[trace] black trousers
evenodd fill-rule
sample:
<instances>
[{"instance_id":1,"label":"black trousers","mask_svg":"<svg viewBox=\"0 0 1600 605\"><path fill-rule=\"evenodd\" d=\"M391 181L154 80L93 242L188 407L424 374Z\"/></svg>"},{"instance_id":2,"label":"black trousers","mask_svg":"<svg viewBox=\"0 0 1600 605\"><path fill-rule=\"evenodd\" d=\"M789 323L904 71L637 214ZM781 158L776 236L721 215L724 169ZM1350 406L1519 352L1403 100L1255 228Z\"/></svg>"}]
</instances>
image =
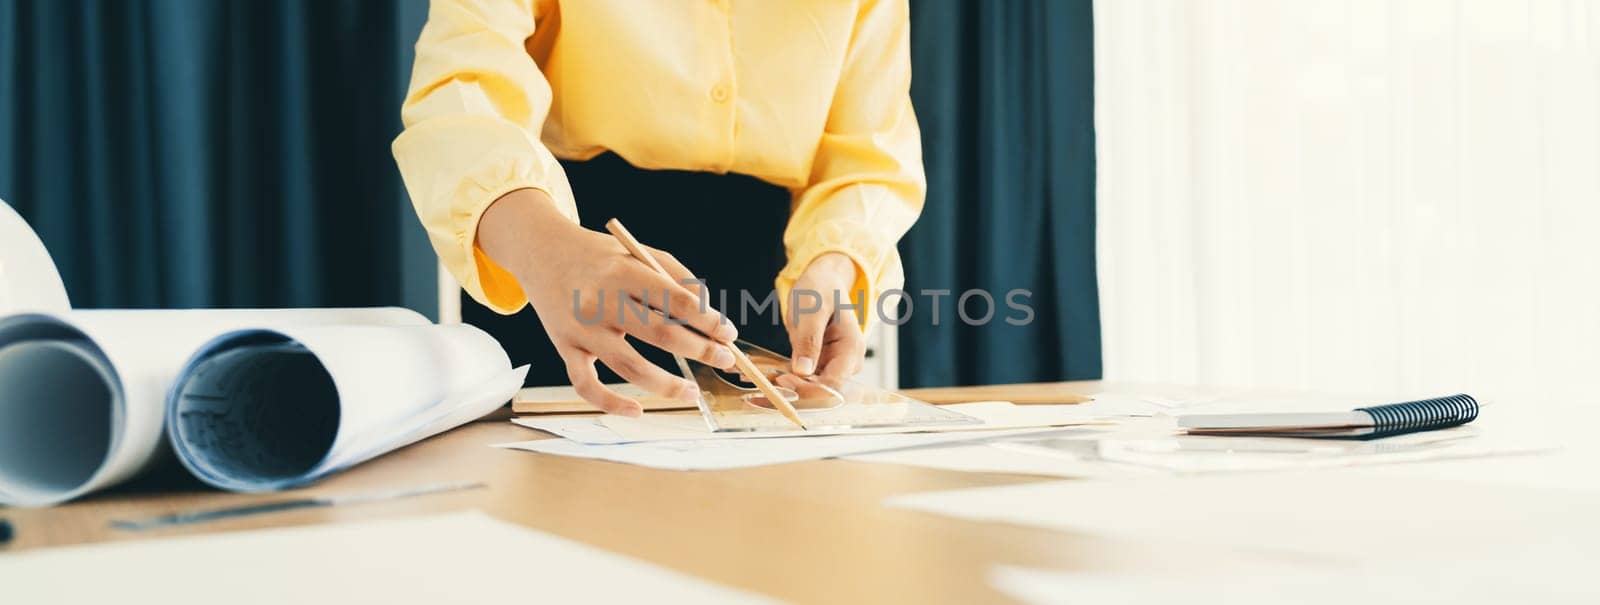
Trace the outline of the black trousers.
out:
<instances>
[{"instance_id":1,"label":"black trousers","mask_svg":"<svg viewBox=\"0 0 1600 605\"><path fill-rule=\"evenodd\" d=\"M773 290L773 280L786 262L781 237L789 215L790 196L786 190L747 176L674 171L656 171L637 169L614 154L607 153L585 162L562 162L577 200L582 226L603 232L605 221L617 217L642 243L671 253L700 278L707 280L713 307L719 307L739 325L741 338L787 355L790 348L775 305L757 316L753 310L739 323L740 291L747 291L759 302ZM567 384L565 367L531 306L512 316L502 316L462 294L462 320L490 333L503 345L514 365L531 364L526 385L535 386ZM640 341L631 341L649 359L676 374L677 369L670 355ZM598 363L603 381L617 382L620 378ZM719 302L725 291L727 304Z\"/></svg>"}]
</instances>

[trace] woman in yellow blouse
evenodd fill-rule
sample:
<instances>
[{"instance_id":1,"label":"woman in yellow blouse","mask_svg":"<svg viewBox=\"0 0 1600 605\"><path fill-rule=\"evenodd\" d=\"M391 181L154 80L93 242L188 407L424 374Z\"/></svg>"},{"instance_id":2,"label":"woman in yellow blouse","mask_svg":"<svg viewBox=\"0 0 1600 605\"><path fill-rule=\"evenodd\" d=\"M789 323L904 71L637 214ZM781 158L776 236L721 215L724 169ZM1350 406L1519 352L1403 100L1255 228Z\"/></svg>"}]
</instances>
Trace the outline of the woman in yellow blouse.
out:
<instances>
[{"instance_id":1,"label":"woman in yellow blouse","mask_svg":"<svg viewBox=\"0 0 1600 605\"><path fill-rule=\"evenodd\" d=\"M680 281L695 267L713 288L746 284L776 285L796 374L842 379L859 371L873 300L904 282L895 243L917 218L925 193L919 133L910 98L907 0L434 0L419 41L410 90L401 113L406 128L392 147L411 197L438 255L472 299L500 314L514 314L531 303L538 323L515 325L542 330L580 396L609 412L637 414L638 402L601 387L597 359L626 380L662 396L693 397L694 385L646 361L624 336L726 369L733 361L713 341L731 341L739 332L714 309L739 302L737 292L702 312L700 290L654 276L606 234L583 227L618 215L642 241L681 256L657 255ZM599 324L584 320L606 292L672 292L670 304L647 300L688 325L627 320L610 307ZM867 306L833 315L835 295ZM508 346L514 357L538 356L539 346ZM821 292L821 309L807 314L819 302L790 292ZM504 343L518 336L491 328ZM557 364L533 360L536 372ZM760 321L743 325L747 339Z\"/></svg>"}]
</instances>

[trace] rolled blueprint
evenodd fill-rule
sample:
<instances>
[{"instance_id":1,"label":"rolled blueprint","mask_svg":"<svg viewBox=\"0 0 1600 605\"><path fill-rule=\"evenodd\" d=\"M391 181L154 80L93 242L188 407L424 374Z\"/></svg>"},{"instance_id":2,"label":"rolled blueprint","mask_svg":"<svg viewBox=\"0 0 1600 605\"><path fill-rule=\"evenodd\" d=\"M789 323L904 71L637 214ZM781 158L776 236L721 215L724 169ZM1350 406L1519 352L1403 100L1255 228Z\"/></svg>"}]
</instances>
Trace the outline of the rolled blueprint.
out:
<instances>
[{"instance_id":1,"label":"rolled blueprint","mask_svg":"<svg viewBox=\"0 0 1600 605\"><path fill-rule=\"evenodd\" d=\"M166 406L170 438L180 461L202 481L222 489L253 492L277 490L301 485L485 415L510 400L522 384L526 367L514 371L505 352L491 336L472 326L329 326L323 325L240 331L224 335L199 349L180 373Z\"/></svg>"},{"instance_id":2,"label":"rolled blueprint","mask_svg":"<svg viewBox=\"0 0 1600 605\"><path fill-rule=\"evenodd\" d=\"M0 202L0 505L49 506L119 483L172 459L170 443L178 444L184 464L212 486L255 491L298 485L484 415L512 397L526 371L513 371L501 347L485 333L466 326L434 327L420 314L401 308L260 310L70 310L63 283L41 241L11 208ZM169 417L184 430L169 441Z\"/></svg>"},{"instance_id":3,"label":"rolled blueprint","mask_svg":"<svg viewBox=\"0 0 1600 605\"><path fill-rule=\"evenodd\" d=\"M9 206L0 202L0 505L44 505L58 503L123 481L164 460L163 418L166 392L184 361L197 347L220 334L243 327L339 323L418 325L428 323L422 316L406 309L111 311L71 311L60 275L39 238Z\"/></svg>"},{"instance_id":4,"label":"rolled blueprint","mask_svg":"<svg viewBox=\"0 0 1600 605\"><path fill-rule=\"evenodd\" d=\"M429 322L420 314L401 308L360 309L244 310L115 310L27 312L0 315L0 503L33 506L59 503L124 481L167 459L163 427L168 390L186 361L199 347L220 335L241 329L323 325L424 326Z\"/></svg>"}]
</instances>

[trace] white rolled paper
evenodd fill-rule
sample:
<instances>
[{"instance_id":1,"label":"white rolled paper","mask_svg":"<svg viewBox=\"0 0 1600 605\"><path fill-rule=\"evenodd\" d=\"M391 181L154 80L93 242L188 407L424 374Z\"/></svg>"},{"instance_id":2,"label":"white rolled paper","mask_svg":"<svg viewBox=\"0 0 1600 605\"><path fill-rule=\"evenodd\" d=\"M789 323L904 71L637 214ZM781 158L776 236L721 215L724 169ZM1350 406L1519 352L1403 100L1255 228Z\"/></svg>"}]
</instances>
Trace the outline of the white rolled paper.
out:
<instances>
[{"instance_id":1,"label":"white rolled paper","mask_svg":"<svg viewBox=\"0 0 1600 605\"><path fill-rule=\"evenodd\" d=\"M63 283L41 241L11 208L0 201L0 505L53 505L125 481L170 458L170 443L177 443L184 464L207 483L229 489L262 491L304 483L484 415L509 400L521 385L526 369L512 371L504 351L489 335L469 326L433 326L419 313L401 308L244 310L70 310Z\"/></svg>"},{"instance_id":2,"label":"white rolled paper","mask_svg":"<svg viewBox=\"0 0 1600 605\"><path fill-rule=\"evenodd\" d=\"M240 331L227 334L199 349L178 377L166 408L171 440L179 459L195 475L212 486L235 491L273 491L301 485L483 416L509 401L522 384L526 369L513 370L505 352L491 336L469 325L399 327L324 325Z\"/></svg>"},{"instance_id":3,"label":"white rolled paper","mask_svg":"<svg viewBox=\"0 0 1600 605\"><path fill-rule=\"evenodd\" d=\"M167 392L185 362L200 346L222 334L245 328L342 324L397 326L428 325L426 317L401 307L361 309L223 310L96 310L61 313L20 313L0 318L0 443L24 443L28 445L0 445L0 503L30 506L55 504L125 481L165 458L164 419Z\"/></svg>"}]
</instances>

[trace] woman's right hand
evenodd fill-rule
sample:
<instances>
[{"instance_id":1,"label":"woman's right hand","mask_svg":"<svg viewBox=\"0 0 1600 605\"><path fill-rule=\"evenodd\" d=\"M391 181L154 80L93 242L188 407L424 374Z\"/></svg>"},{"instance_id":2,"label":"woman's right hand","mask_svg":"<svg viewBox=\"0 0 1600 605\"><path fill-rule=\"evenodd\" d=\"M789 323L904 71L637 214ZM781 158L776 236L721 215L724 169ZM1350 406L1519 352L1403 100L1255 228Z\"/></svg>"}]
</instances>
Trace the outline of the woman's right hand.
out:
<instances>
[{"instance_id":1,"label":"woman's right hand","mask_svg":"<svg viewBox=\"0 0 1600 605\"><path fill-rule=\"evenodd\" d=\"M649 249L673 278L664 277L633 257L610 235L582 228L560 214L548 194L536 189L520 189L501 196L483 214L478 227L478 245L487 255L516 278L565 363L570 380L580 397L609 413L636 416L643 412L640 404L603 386L593 365L597 359L630 383L663 397L696 401L699 387L650 363L624 338L627 334L668 351L724 370L732 367L735 361L725 345L737 337L737 329L699 297L700 290L683 284L695 278L682 264L665 252ZM627 296L656 310L639 318L637 305L622 309L619 296Z\"/></svg>"}]
</instances>

